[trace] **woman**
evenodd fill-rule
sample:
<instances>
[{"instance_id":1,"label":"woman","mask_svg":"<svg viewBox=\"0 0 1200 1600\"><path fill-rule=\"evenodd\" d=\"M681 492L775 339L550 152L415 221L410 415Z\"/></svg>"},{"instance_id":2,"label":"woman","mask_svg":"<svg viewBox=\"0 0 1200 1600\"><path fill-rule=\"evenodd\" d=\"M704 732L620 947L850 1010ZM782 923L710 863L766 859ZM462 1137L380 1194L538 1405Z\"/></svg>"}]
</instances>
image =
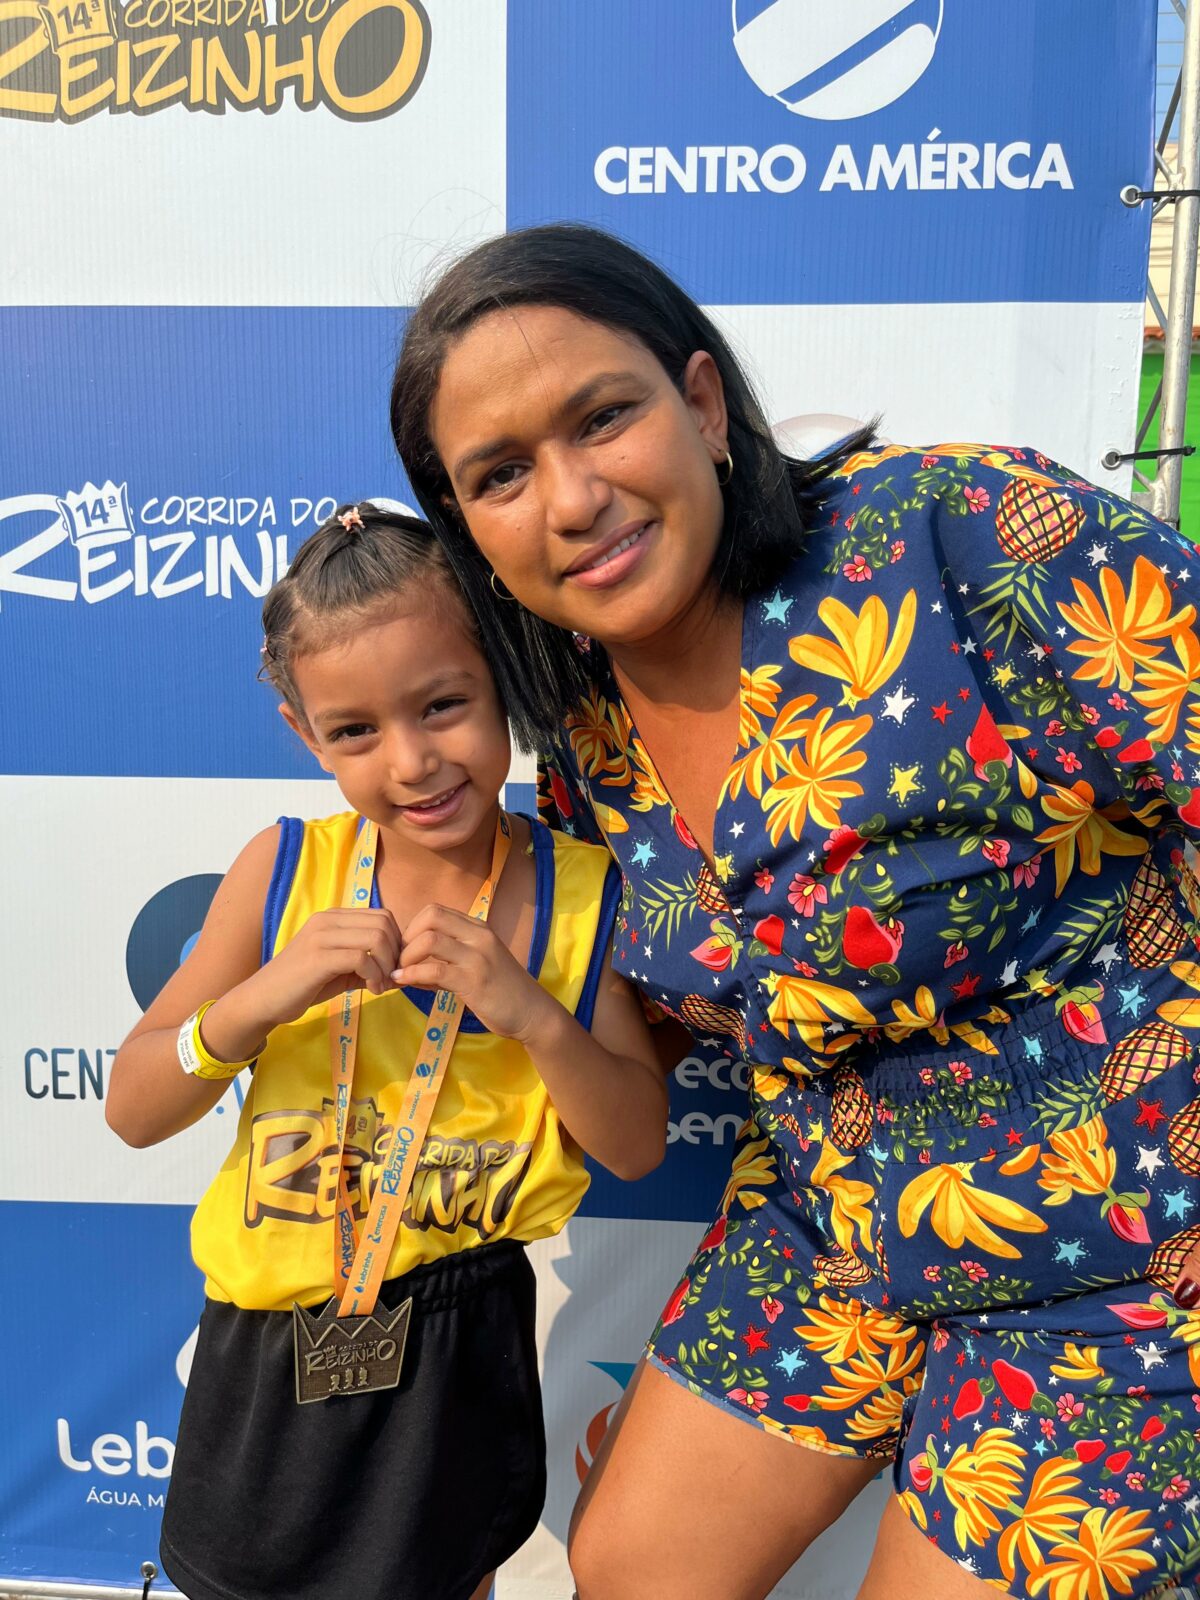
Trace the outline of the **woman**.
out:
<instances>
[{"instance_id":1,"label":"woman","mask_svg":"<svg viewBox=\"0 0 1200 1600\"><path fill-rule=\"evenodd\" d=\"M861 1595L967 1600L986 1591L1075 1600L1146 1594L1200 1562L1200 1418L1192 1403L1200 1158L1195 887L1182 843L1200 824L1200 698L1192 550L1169 530L1029 451L871 449L861 436L816 465L781 459L736 362L712 324L666 275L615 239L561 225L494 239L451 268L412 317L395 377L391 417L399 452L479 611L519 738L548 747L547 784L564 827L606 841L627 881L616 962L655 1003L702 1036L730 1034L754 1065L748 1124L718 1214L666 1309L581 1501L570 1553L582 1600L762 1597L885 1463L896 1479Z\"/></svg>"}]
</instances>

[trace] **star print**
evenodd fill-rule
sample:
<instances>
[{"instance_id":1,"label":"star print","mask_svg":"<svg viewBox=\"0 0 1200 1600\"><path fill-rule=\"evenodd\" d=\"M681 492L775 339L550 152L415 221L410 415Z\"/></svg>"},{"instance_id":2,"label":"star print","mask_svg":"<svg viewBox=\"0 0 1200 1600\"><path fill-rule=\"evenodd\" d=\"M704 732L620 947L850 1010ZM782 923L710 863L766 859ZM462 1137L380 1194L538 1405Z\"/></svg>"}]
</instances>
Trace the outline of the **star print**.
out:
<instances>
[{"instance_id":1,"label":"star print","mask_svg":"<svg viewBox=\"0 0 1200 1600\"><path fill-rule=\"evenodd\" d=\"M1121 1015L1132 1016L1137 1016L1145 1004L1146 997L1140 986L1136 982L1126 988L1118 986L1117 992L1122 1002L1120 1010Z\"/></svg>"},{"instance_id":2,"label":"star print","mask_svg":"<svg viewBox=\"0 0 1200 1600\"><path fill-rule=\"evenodd\" d=\"M1027 1037L1023 1042L1026 1055L1040 1064L1044 1054L1044 1048L1040 1039Z\"/></svg>"},{"instance_id":3,"label":"star print","mask_svg":"<svg viewBox=\"0 0 1200 1600\"><path fill-rule=\"evenodd\" d=\"M1016 669L1006 662L999 667L995 669L993 675L995 681L1001 688L1006 687L1017 675Z\"/></svg>"},{"instance_id":4,"label":"star print","mask_svg":"<svg viewBox=\"0 0 1200 1600\"><path fill-rule=\"evenodd\" d=\"M779 1359L775 1364L777 1369L783 1371L786 1377L790 1380L796 1372L806 1366L806 1359L797 1347L782 1352Z\"/></svg>"},{"instance_id":5,"label":"star print","mask_svg":"<svg viewBox=\"0 0 1200 1600\"><path fill-rule=\"evenodd\" d=\"M1160 1167L1165 1164L1161 1152L1161 1147L1144 1147L1138 1144L1139 1156L1135 1170L1153 1179Z\"/></svg>"},{"instance_id":6,"label":"star print","mask_svg":"<svg viewBox=\"0 0 1200 1600\"><path fill-rule=\"evenodd\" d=\"M1018 974L1017 964L1015 960L1010 959L1004 968L1000 976L1000 983L1001 987L1006 987L1012 985L1016 981Z\"/></svg>"},{"instance_id":7,"label":"star print","mask_svg":"<svg viewBox=\"0 0 1200 1600\"><path fill-rule=\"evenodd\" d=\"M948 717L953 715L952 709L948 707L947 702L943 701L941 704L932 708L932 716L944 726Z\"/></svg>"},{"instance_id":8,"label":"star print","mask_svg":"<svg viewBox=\"0 0 1200 1600\"><path fill-rule=\"evenodd\" d=\"M1145 1126L1152 1135L1160 1123L1168 1120L1163 1110L1163 1101L1159 1099L1154 1101L1148 1101L1138 1096L1139 1111L1134 1120L1134 1126Z\"/></svg>"},{"instance_id":9,"label":"star print","mask_svg":"<svg viewBox=\"0 0 1200 1600\"><path fill-rule=\"evenodd\" d=\"M908 710L916 703L915 698L906 694L906 685L902 682L895 691L884 698L884 708L881 715L892 719L899 725L903 724Z\"/></svg>"},{"instance_id":10,"label":"star print","mask_svg":"<svg viewBox=\"0 0 1200 1600\"><path fill-rule=\"evenodd\" d=\"M777 589L773 597L763 603L763 617L765 622L775 622L786 623L787 617L793 603L791 598L784 599L781 590Z\"/></svg>"},{"instance_id":11,"label":"star print","mask_svg":"<svg viewBox=\"0 0 1200 1600\"><path fill-rule=\"evenodd\" d=\"M970 592L970 588L969 584L965 582L958 586L958 591L961 595L965 595Z\"/></svg>"},{"instance_id":12,"label":"star print","mask_svg":"<svg viewBox=\"0 0 1200 1600\"><path fill-rule=\"evenodd\" d=\"M940 614L942 610L942 605L940 601L931 604L931 612L935 614Z\"/></svg>"},{"instance_id":13,"label":"star print","mask_svg":"<svg viewBox=\"0 0 1200 1600\"><path fill-rule=\"evenodd\" d=\"M632 853L632 859L635 865L643 868L656 858L657 853L652 843L646 839L638 843Z\"/></svg>"},{"instance_id":14,"label":"star print","mask_svg":"<svg viewBox=\"0 0 1200 1600\"><path fill-rule=\"evenodd\" d=\"M1200 1507L1200 1496L1193 1495L1183 1502L1183 1510L1189 1514L1194 1514Z\"/></svg>"},{"instance_id":15,"label":"star print","mask_svg":"<svg viewBox=\"0 0 1200 1600\"><path fill-rule=\"evenodd\" d=\"M739 1337L746 1345L748 1355L770 1348L770 1343L766 1336L766 1330L758 1328L750 1322L745 1333Z\"/></svg>"},{"instance_id":16,"label":"star print","mask_svg":"<svg viewBox=\"0 0 1200 1600\"><path fill-rule=\"evenodd\" d=\"M733 837L737 838L741 836L744 831L745 824L739 821L732 825L730 831Z\"/></svg>"},{"instance_id":17,"label":"star print","mask_svg":"<svg viewBox=\"0 0 1200 1600\"><path fill-rule=\"evenodd\" d=\"M1111 965L1117 963L1120 959L1119 953L1115 944L1110 942L1101 946L1092 964L1102 965L1107 973Z\"/></svg>"},{"instance_id":18,"label":"star print","mask_svg":"<svg viewBox=\"0 0 1200 1600\"><path fill-rule=\"evenodd\" d=\"M882 1150L874 1141L868 1148L867 1154L877 1163L884 1163L887 1159L887 1152Z\"/></svg>"},{"instance_id":19,"label":"star print","mask_svg":"<svg viewBox=\"0 0 1200 1600\"><path fill-rule=\"evenodd\" d=\"M1084 1248L1081 1240L1059 1241L1054 1258L1055 1262L1065 1262L1074 1270L1081 1256L1085 1257L1088 1253Z\"/></svg>"},{"instance_id":20,"label":"star print","mask_svg":"<svg viewBox=\"0 0 1200 1600\"><path fill-rule=\"evenodd\" d=\"M1186 569L1180 569L1177 573L1177 578L1182 581L1186 581L1190 576L1190 572Z\"/></svg>"},{"instance_id":21,"label":"star print","mask_svg":"<svg viewBox=\"0 0 1200 1600\"><path fill-rule=\"evenodd\" d=\"M1156 1342L1152 1341L1145 1347L1136 1346L1134 1353L1142 1363L1144 1372L1148 1372L1159 1365L1165 1365L1165 1352L1160 1349Z\"/></svg>"},{"instance_id":22,"label":"star print","mask_svg":"<svg viewBox=\"0 0 1200 1600\"><path fill-rule=\"evenodd\" d=\"M1090 563L1094 567L1109 560L1108 547L1096 541L1086 552Z\"/></svg>"},{"instance_id":23,"label":"star print","mask_svg":"<svg viewBox=\"0 0 1200 1600\"><path fill-rule=\"evenodd\" d=\"M1044 1456L1048 1447L1044 1438L1039 1437L1033 1447L1036 1453L1040 1456Z\"/></svg>"},{"instance_id":24,"label":"star print","mask_svg":"<svg viewBox=\"0 0 1200 1600\"><path fill-rule=\"evenodd\" d=\"M715 1049L719 1049L721 1045L721 1041L717 1038L711 1037L703 1037L698 1042L705 1047Z\"/></svg>"},{"instance_id":25,"label":"star print","mask_svg":"<svg viewBox=\"0 0 1200 1600\"><path fill-rule=\"evenodd\" d=\"M1027 916L1020 931L1024 933L1029 931L1039 923L1041 916L1041 908L1034 908Z\"/></svg>"},{"instance_id":26,"label":"star print","mask_svg":"<svg viewBox=\"0 0 1200 1600\"><path fill-rule=\"evenodd\" d=\"M963 651L964 655L970 655L976 652L977 646L975 640L966 640L963 645Z\"/></svg>"},{"instance_id":27,"label":"star print","mask_svg":"<svg viewBox=\"0 0 1200 1600\"><path fill-rule=\"evenodd\" d=\"M896 764L892 764L892 781L887 793L896 797L903 805L913 793L921 793L922 787L920 780L921 765L918 761L910 767L902 768Z\"/></svg>"},{"instance_id":28,"label":"star print","mask_svg":"<svg viewBox=\"0 0 1200 1600\"><path fill-rule=\"evenodd\" d=\"M1194 1208L1194 1201L1189 1197L1184 1189L1170 1193L1164 1194L1164 1214L1169 1219L1184 1221L1188 1212Z\"/></svg>"}]
</instances>

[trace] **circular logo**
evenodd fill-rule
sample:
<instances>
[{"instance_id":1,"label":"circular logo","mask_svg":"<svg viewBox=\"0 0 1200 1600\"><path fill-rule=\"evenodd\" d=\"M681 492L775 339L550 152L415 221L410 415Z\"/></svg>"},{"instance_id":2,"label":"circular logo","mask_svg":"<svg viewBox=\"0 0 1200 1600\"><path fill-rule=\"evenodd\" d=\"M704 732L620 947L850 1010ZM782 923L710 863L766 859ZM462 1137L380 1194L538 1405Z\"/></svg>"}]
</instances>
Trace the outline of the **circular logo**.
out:
<instances>
[{"instance_id":1,"label":"circular logo","mask_svg":"<svg viewBox=\"0 0 1200 1600\"><path fill-rule=\"evenodd\" d=\"M157 892L139 912L130 931L126 949L126 969L129 985L140 1007L144 1012L190 951L222 879L219 874L198 874L175 881Z\"/></svg>"},{"instance_id":2,"label":"circular logo","mask_svg":"<svg viewBox=\"0 0 1200 1600\"><path fill-rule=\"evenodd\" d=\"M758 88L798 115L820 120L842 120L866 116L895 101L915 84L932 61L942 22L943 0L843 0L836 5L827 0L733 0L733 42L743 66Z\"/></svg>"}]
</instances>

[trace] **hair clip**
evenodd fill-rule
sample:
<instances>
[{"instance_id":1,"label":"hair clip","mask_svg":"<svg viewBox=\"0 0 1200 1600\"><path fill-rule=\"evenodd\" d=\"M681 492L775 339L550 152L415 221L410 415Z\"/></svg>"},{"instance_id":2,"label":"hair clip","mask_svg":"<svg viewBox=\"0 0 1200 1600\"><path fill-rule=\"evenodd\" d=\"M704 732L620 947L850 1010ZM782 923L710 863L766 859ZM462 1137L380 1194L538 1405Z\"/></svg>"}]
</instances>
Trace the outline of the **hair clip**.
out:
<instances>
[{"instance_id":1,"label":"hair clip","mask_svg":"<svg viewBox=\"0 0 1200 1600\"><path fill-rule=\"evenodd\" d=\"M339 515L337 519L345 530L349 531L353 528L363 529L364 525L357 506L353 506L350 510Z\"/></svg>"},{"instance_id":2,"label":"hair clip","mask_svg":"<svg viewBox=\"0 0 1200 1600\"><path fill-rule=\"evenodd\" d=\"M262 659L267 660L272 658L272 653L270 645L265 638L260 648L260 655Z\"/></svg>"}]
</instances>

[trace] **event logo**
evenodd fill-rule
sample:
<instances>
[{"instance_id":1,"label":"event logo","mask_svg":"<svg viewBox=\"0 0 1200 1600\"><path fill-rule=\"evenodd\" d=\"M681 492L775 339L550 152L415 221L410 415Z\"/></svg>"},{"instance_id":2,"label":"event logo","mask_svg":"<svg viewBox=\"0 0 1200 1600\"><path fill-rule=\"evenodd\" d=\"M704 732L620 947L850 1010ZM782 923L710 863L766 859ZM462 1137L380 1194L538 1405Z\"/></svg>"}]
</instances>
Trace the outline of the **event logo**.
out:
<instances>
[{"instance_id":1,"label":"event logo","mask_svg":"<svg viewBox=\"0 0 1200 1600\"><path fill-rule=\"evenodd\" d=\"M275 112L288 96L301 111L323 106L345 120L370 121L396 112L418 91L428 63L432 30L421 0L123 0L48 0L0 0L0 114L32 120L78 121L102 111L146 114L173 105L222 115L226 110Z\"/></svg>"},{"instance_id":2,"label":"event logo","mask_svg":"<svg viewBox=\"0 0 1200 1600\"><path fill-rule=\"evenodd\" d=\"M834 6L827 0L733 0L733 41L742 65L758 88L798 115L821 120L844 120L870 115L899 98L917 82L933 59L942 21L942 0L846 0Z\"/></svg>"},{"instance_id":3,"label":"event logo","mask_svg":"<svg viewBox=\"0 0 1200 1600\"><path fill-rule=\"evenodd\" d=\"M130 987L139 1006L145 1011L190 951L222 878L216 874L197 874L175 881L157 892L145 905L134 920L126 945L126 971Z\"/></svg>"},{"instance_id":4,"label":"event logo","mask_svg":"<svg viewBox=\"0 0 1200 1600\"><path fill-rule=\"evenodd\" d=\"M575 1466L579 1483L583 1483L612 1422L612 1417L621 1401L619 1397L601 1408L588 1423L583 1442L575 1446ZM613 1379L624 1393L636 1368L636 1363L593 1362L589 1363Z\"/></svg>"}]
</instances>

